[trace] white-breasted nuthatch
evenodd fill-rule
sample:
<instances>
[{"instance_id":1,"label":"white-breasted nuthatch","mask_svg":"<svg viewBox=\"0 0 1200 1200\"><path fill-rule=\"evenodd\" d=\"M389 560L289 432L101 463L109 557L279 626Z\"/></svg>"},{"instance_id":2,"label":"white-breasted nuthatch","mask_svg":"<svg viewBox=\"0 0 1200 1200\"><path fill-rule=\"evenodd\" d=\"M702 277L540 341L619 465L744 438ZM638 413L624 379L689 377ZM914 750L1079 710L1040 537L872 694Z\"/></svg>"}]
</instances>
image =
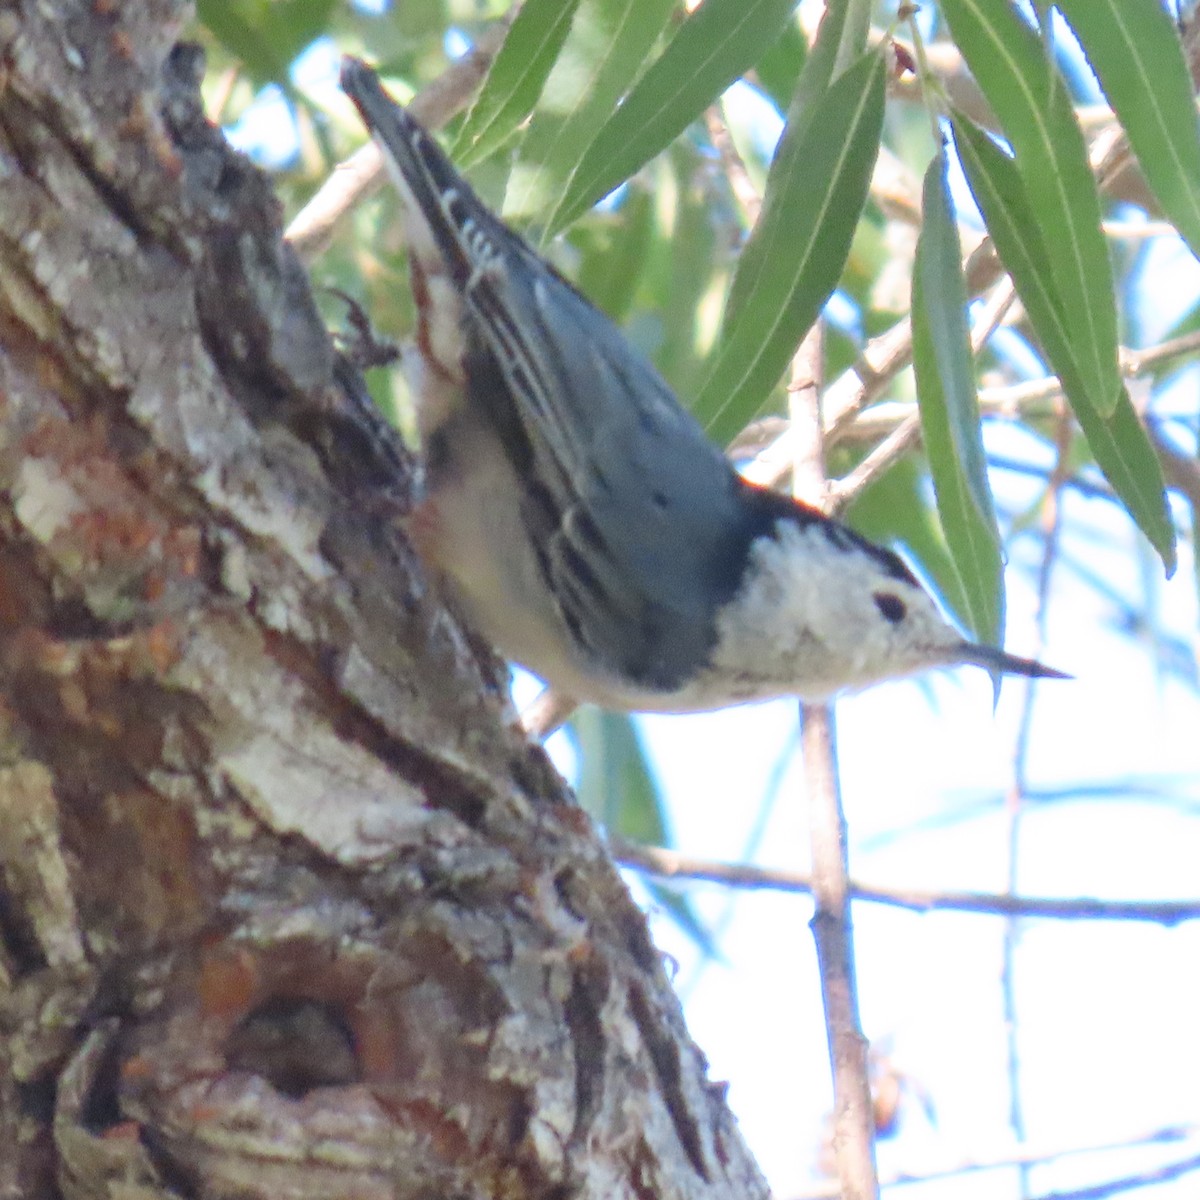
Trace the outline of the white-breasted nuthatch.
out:
<instances>
[{"instance_id":1,"label":"white-breasted nuthatch","mask_svg":"<svg viewBox=\"0 0 1200 1200\"><path fill-rule=\"evenodd\" d=\"M811 700L930 667L967 664L1029 676L1060 676L1041 664L963 639L899 557L808 506L743 481L647 361L613 324L481 201L426 132L386 94L370 67L348 57L340 81L375 138L405 203L418 327L408 362L425 454L428 490L411 524L418 548L471 622L500 652L573 699L626 710L691 712L792 694Z\"/></svg>"}]
</instances>

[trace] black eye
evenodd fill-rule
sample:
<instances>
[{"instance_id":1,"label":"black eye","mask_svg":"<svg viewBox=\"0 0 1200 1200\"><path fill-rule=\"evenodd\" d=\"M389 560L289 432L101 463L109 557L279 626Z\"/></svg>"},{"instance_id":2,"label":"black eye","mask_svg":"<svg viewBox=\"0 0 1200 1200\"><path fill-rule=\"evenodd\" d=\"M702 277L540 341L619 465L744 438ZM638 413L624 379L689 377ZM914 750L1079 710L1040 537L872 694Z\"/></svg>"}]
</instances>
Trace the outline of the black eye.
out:
<instances>
[{"instance_id":1,"label":"black eye","mask_svg":"<svg viewBox=\"0 0 1200 1200\"><path fill-rule=\"evenodd\" d=\"M897 596L891 593L881 592L875 592L872 597L879 610L886 620L894 624L899 623L906 615L907 610L903 601Z\"/></svg>"}]
</instances>

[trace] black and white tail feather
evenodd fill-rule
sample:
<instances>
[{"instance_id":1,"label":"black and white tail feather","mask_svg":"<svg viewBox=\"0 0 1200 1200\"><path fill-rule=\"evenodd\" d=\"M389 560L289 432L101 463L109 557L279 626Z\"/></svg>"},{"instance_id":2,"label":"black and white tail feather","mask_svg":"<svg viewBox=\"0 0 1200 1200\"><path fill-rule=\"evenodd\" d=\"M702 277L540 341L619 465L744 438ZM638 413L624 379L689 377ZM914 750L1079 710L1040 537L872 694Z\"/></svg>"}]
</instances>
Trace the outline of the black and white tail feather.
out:
<instances>
[{"instance_id":1,"label":"black and white tail feather","mask_svg":"<svg viewBox=\"0 0 1200 1200\"><path fill-rule=\"evenodd\" d=\"M933 666L973 663L997 672L1058 677L1049 667L962 639L899 557L806 506L744 482L706 437L644 356L556 270L486 207L426 132L386 94L373 71L359 60L345 59L341 83L375 138L406 205L418 323L413 371L429 473L429 498L416 530L422 551L479 629L504 653L568 695L620 708L686 712L793 693L811 699Z\"/></svg>"}]
</instances>

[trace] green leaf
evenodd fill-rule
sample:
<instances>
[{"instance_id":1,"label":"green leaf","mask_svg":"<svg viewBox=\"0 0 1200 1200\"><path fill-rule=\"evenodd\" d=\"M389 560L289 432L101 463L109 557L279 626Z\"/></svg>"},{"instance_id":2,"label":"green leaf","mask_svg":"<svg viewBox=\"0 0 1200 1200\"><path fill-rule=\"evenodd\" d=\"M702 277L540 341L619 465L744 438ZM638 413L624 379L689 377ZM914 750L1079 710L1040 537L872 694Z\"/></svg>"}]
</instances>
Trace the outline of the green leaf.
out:
<instances>
[{"instance_id":1,"label":"green leaf","mask_svg":"<svg viewBox=\"0 0 1200 1200\"><path fill-rule=\"evenodd\" d=\"M966 315L966 289L961 266L961 249L946 178L947 158L941 149L927 170L923 187L923 221L914 264L912 317L913 361L924 442L929 459L939 515L962 585L970 630L978 639L997 646L1003 643L1003 567L1000 538L987 477Z\"/></svg>"},{"instance_id":2,"label":"green leaf","mask_svg":"<svg viewBox=\"0 0 1200 1200\"><path fill-rule=\"evenodd\" d=\"M774 103L781 113L785 112L809 53L808 43L796 19L792 19L786 24L780 37L771 43L755 65L754 70L761 88Z\"/></svg>"},{"instance_id":3,"label":"green leaf","mask_svg":"<svg viewBox=\"0 0 1200 1200\"><path fill-rule=\"evenodd\" d=\"M672 845L662 798L650 770L632 718L625 714L611 712L588 706L578 711L571 720L580 755L580 776L576 791L582 807L611 833L646 845ZM684 896L676 890L648 880L644 882L656 901L707 956L717 953L708 932Z\"/></svg>"},{"instance_id":4,"label":"green leaf","mask_svg":"<svg viewBox=\"0 0 1200 1200\"><path fill-rule=\"evenodd\" d=\"M805 109L827 91L833 79L859 58L866 49L871 15L869 0L829 0L821 19L813 46L810 51L794 18L787 27L784 34L763 57L756 69L780 109L787 112L789 124L796 123L800 128L807 117ZM773 85L765 81L773 76L777 79Z\"/></svg>"},{"instance_id":5,"label":"green leaf","mask_svg":"<svg viewBox=\"0 0 1200 1200\"><path fill-rule=\"evenodd\" d=\"M335 0L247 0L235 5L219 0L197 0L197 14L201 22L233 56L243 63L256 84L271 82L286 83L292 62L299 52L327 28Z\"/></svg>"},{"instance_id":6,"label":"green leaf","mask_svg":"<svg viewBox=\"0 0 1200 1200\"><path fill-rule=\"evenodd\" d=\"M1176 533L1167 504L1161 463L1126 391L1123 387L1112 417L1103 418L1088 408L1083 413L1072 405L1087 443L1097 463L1159 555L1167 575L1173 574L1176 566ZM1068 383L1060 378L1069 400ZM1145 521L1138 513L1147 514Z\"/></svg>"},{"instance_id":7,"label":"green leaf","mask_svg":"<svg viewBox=\"0 0 1200 1200\"><path fill-rule=\"evenodd\" d=\"M575 226L567 238L581 254L579 269L575 281L579 289L617 324L625 322L632 308L643 270L656 234L656 222L652 199L648 193L638 190L630 193L619 213L607 214L604 220L591 221Z\"/></svg>"},{"instance_id":8,"label":"green leaf","mask_svg":"<svg viewBox=\"0 0 1200 1200\"><path fill-rule=\"evenodd\" d=\"M581 765L576 791L582 807L612 833L649 845L670 845L672 841L659 791L648 767L640 740L630 716L589 706L579 710L572 718L571 725L578 741Z\"/></svg>"},{"instance_id":9,"label":"green leaf","mask_svg":"<svg viewBox=\"0 0 1200 1200\"><path fill-rule=\"evenodd\" d=\"M958 45L1010 143L1036 219L1046 232L1045 248L1059 295L1073 317L1068 329L1071 345L1093 407L1102 415L1112 415L1120 394L1116 307L1112 268L1102 230L1099 197L1067 86L1051 62L1046 47L1010 4L986 0L942 0L942 8Z\"/></svg>"},{"instance_id":10,"label":"green leaf","mask_svg":"<svg viewBox=\"0 0 1200 1200\"><path fill-rule=\"evenodd\" d=\"M664 268L654 306L660 326L658 340L651 357L672 388L680 395L693 395L703 378L704 360L700 343L706 332L703 319L705 297L714 291L714 279L723 255L718 247L719 234L713 220L711 195L700 180L693 147L679 142L664 157L666 161L655 168L665 174L668 167L674 183L674 201L670 217L670 233L663 244ZM726 278L717 278L716 295L723 294ZM710 330L703 350L711 346L712 335Z\"/></svg>"},{"instance_id":11,"label":"green leaf","mask_svg":"<svg viewBox=\"0 0 1200 1200\"><path fill-rule=\"evenodd\" d=\"M674 8L674 0L588 0L580 6L575 22L543 91L510 178L503 212L507 218L547 212L561 195L578 165L584 148L593 141L643 67L648 49L656 44Z\"/></svg>"},{"instance_id":12,"label":"green leaf","mask_svg":"<svg viewBox=\"0 0 1200 1200\"><path fill-rule=\"evenodd\" d=\"M536 104L570 30L580 0L527 0L520 9L500 49L496 55L480 93L467 115L454 146L452 155L460 169L465 169L489 155L510 137Z\"/></svg>"},{"instance_id":13,"label":"green leaf","mask_svg":"<svg viewBox=\"0 0 1200 1200\"><path fill-rule=\"evenodd\" d=\"M748 69L778 35L796 0L706 0L682 23L660 57L647 70L588 147L548 225L547 237L558 232L616 187L678 136L719 94Z\"/></svg>"},{"instance_id":14,"label":"green leaf","mask_svg":"<svg viewBox=\"0 0 1200 1200\"><path fill-rule=\"evenodd\" d=\"M1161 3L1144 0L1058 0L1058 6L1071 24L1129 138L1150 187L1167 215L1196 256L1200 258L1200 147L1192 81L1175 24Z\"/></svg>"},{"instance_id":15,"label":"green leaf","mask_svg":"<svg viewBox=\"0 0 1200 1200\"><path fill-rule=\"evenodd\" d=\"M741 256L731 293L742 298L727 323L705 384L692 410L719 443L729 441L756 411L779 380L800 341L839 280L866 197L882 129L885 71L881 56L866 55L850 68L811 107L811 118L798 138L786 130L770 172L762 216Z\"/></svg>"},{"instance_id":16,"label":"green leaf","mask_svg":"<svg viewBox=\"0 0 1200 1200\"><path fill-rule=\"evenodd\" d=\"M805 135L813 118L825 115L820 103L827 95L834 79L840 74L839 61L846 46L856 42L865 47L869 13L858 13L862 6L855 0L832 0L822 18L815 41L788 107L786 126L775 152L764 196L764 208L760 221L739 261L727 302L724 319L727 328L733 326L744 298L758 290L760 272L769 260L759 249L765 243L775 242L780 234L778 213L771 211L776 198L773 189L787 191L788 182L806 169L803 155L806 151ZM765 222L775 222L769 236L763 229ZM862 61L857 54L854 61Z\"/></svg>"},{"instance_id":17,"label":"green leaf","mask_svg":"<svg viewBox=\"0 0 1200 1200\"><path fill-rule=\"evenodd\" d=\"M1122 500L1133 519L1158 552L1169 574L1175 567L1175 529L1167 506L1161 465L1148 436L1134 412L1123 384L1111 416L1101 416L1090 402L1087 383L1077 363L1070 335L1070 312L1046 266L1049 256L1042 230L1035 221L1022 177L1013 160L965 116L958 114L952 120L956 146L969 183L997 249L1013 280L1033 327L1073 409L1095 461Z\"/></svg>"},{"instance_id":18,"label":"green leaf","mask_svg":"<svg viewBox=\"0 0 1200 1200\"><path fill-rule=\"evenodd\" d=\"M830 0L822 17L813 46L788 107L788 123L796 126L798 135L803 133L819 99L825 95L833 81L859 59L865 51L870 23L870 5L863 0Z\"/></svg>"}]
</instances>

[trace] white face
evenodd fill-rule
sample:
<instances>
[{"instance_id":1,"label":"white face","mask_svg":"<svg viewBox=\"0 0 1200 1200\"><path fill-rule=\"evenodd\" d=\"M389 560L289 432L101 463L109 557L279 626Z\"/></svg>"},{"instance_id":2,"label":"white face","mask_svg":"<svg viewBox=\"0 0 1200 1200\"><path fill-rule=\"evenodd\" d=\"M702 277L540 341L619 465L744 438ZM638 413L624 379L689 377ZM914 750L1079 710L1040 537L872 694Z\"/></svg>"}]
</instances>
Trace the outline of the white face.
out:
<instances>
[{"instance_id":1,"label":"white face","mask_svg":"<svg viewBox=\"0 0 1200 1200\"><path fill-rule=\"evenodd\" d=\"M920 587L888 573L883 563L853 543L835 544L820 525L803 526L783 519L776 539L765 540L755 547L742 589L721 619L713 673L736 678L746 700L787 693L818 701L843 688L859 687L933 666L962 661L963 636L944 619L932 598Z\"/></svg>"}]
</instances>

